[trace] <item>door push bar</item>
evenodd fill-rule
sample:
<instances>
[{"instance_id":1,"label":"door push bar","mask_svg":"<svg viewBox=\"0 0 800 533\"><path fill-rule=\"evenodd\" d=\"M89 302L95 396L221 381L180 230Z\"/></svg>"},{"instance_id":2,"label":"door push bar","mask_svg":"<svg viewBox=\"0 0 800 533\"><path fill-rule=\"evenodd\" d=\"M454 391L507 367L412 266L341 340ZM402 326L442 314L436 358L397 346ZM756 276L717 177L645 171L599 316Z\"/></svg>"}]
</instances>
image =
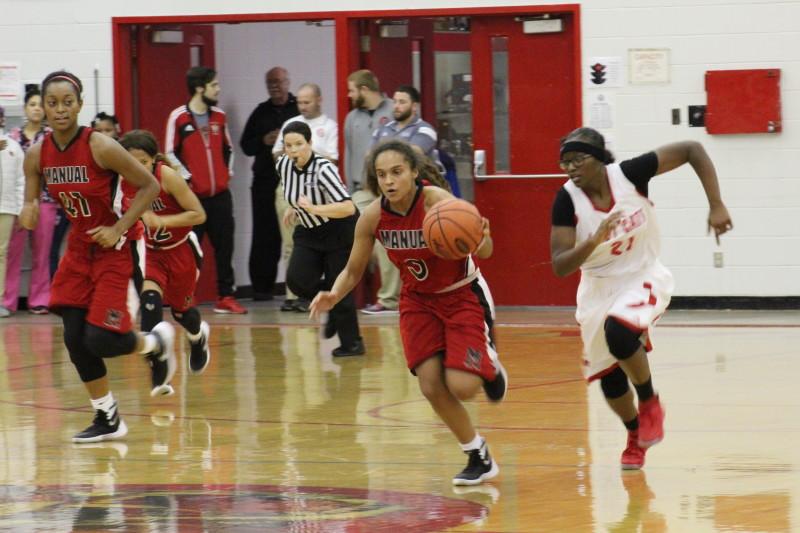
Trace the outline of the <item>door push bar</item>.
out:
<instances>
[{"instance_id":1,"label":"door push bar","mask_svg":"<svg viewBox=\"0 0 800 533\"><path fill-rule=\"evenodd\" d=\"M473 167L475 180L480 182L495 179L539 179L562 178L567 178L567 174L495 174L489 175L485 174L486 156L485 150L475 150L474 153Z\"/></svg>"}]
</instances>

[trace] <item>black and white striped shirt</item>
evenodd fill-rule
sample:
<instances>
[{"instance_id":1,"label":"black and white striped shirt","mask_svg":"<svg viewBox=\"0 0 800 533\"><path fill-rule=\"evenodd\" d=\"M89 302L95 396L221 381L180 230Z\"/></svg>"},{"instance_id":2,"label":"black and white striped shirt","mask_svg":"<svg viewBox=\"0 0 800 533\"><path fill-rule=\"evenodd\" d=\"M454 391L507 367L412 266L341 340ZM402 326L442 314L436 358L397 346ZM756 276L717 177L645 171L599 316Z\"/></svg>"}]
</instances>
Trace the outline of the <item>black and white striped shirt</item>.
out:
<instances>
[{"instance_id":1,"label":"black and white striped shirt","mask_svg":"<svg viewBox=\"0 0 800 533\"><path fill-rule=\"evenodd\" d=\"M298 201L301 195L307 197L313 205L325 205L344 201L350 199L350 195L341 180L336 166L326 159L313 154L302 170L298 170L291 159L286 155L281 156L275 164L284 189L284 197L297 214L300 222L306 229L321 226L329 221L328 217L311 214L298 205Z\"/></svg>"}]
</instances>

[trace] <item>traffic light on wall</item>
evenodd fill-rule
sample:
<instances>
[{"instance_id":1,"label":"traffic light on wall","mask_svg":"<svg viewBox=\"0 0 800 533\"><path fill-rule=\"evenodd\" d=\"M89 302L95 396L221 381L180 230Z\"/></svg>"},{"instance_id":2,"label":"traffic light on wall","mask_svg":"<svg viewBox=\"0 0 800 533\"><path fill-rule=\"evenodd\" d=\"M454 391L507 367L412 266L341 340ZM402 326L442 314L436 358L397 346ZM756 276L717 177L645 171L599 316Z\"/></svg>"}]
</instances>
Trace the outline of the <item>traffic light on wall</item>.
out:
<instances>
[{"instance_id":1,"label":"traffic light on wall","mask_svg":"<svg viewBox=\"0 0 800 533\"><path fill-rule=\"evenodd\" d=\"M597 85L603 85L606 81L606 65L596 63L591 66L591 82Z\"/></svg>"}]
</instances>

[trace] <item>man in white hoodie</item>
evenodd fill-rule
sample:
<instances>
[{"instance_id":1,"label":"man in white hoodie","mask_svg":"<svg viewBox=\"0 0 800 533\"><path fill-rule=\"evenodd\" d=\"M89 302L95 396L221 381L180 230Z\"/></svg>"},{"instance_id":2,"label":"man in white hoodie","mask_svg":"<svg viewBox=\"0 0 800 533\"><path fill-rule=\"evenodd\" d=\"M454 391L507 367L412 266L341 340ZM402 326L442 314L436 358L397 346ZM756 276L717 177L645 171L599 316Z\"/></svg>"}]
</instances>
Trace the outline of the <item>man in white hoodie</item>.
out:
<instances>
[{"instance_id":1,"label":"man in white hoodie","mask_svg":"<svg viewBox=\"0 0 800 533\"><path fill-rule=\"evenodd\" d=\"M18 143L6 135L4 130L5 118L5 110L0 106L0 295L5 292L7 253L11 232L22 207L24 197L25 179L23 168L24 153ZM0 306L0 319L10 316L10 311L4 307Z\"/></svg>"}]
</instances>

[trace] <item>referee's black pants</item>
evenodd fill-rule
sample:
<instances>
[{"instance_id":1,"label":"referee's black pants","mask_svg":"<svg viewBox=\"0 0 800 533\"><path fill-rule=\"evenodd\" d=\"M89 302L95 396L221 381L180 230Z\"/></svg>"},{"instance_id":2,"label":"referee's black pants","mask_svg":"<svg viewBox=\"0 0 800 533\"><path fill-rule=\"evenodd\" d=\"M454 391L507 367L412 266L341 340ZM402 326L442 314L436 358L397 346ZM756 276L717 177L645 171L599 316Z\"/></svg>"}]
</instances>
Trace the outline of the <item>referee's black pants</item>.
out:
<instances>
[{"instance_id":1,"label":"referee's black pants","mask_svg":"<svg viewBox=\"0 0 800 533\"><path fill-rule=\"evenodd\" d=\"M226 190L211 197L199 198L207 217L205 223L195 226L193 229L198 238L198 242L202 243L203 235L207 232L214 250L215 262L217 273L217 289L219 297L233 296L234 292L234 273L232 264L234 245L234 222L232 196L230 190Z\"/></svg>"},{"instance_id":2,"label":"referee's black pants","mask_svg":"<svg viewBox=\"0 0 800 533\"><path fill-rule=\"evenodd\" d=\"M311 300L321 290L330 290L336 278L346 265L352 248L356 215L343 219L333 219L319 227L309 228L298 225L293 233L294 245L286 276L287 284L292 291L300 297ZM351 347L360 337L354 295L351 293L346 296L330 311L329 317L338 332L342 347Z\"/></svg>"},{"instance_id":3,"label":"referee's black pants","mask_svg":"<svg viewBox=\"0 0 800 533\"><path fill-rule=\"evenodd\" d=\"M275 206L276 194L276 182L262 178L254 178L251 189L252 209L252 238L249 259L249 272L254 294L273 294L281 253L281 234Z\"/></svg>"}]
</instances>

